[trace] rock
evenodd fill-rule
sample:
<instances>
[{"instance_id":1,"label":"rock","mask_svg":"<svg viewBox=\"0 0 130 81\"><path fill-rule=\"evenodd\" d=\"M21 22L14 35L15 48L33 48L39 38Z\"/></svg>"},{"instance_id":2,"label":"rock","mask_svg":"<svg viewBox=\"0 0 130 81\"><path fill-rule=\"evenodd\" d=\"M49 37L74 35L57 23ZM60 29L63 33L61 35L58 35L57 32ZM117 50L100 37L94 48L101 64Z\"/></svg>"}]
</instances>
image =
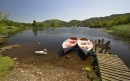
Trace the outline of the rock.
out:
<instances>
[{"instance_id":1,"label":"rock","mask_svg":"<svg viewBox=\"0 0 130 81\"><path fill-rule=\"evenodd\" d=\"M57 76L62 76L59 74L57 74Z\"/></svg>"},{"instance_id":2,"label":"rock","mask_svg":"<svg viewBox=\"0 0 130 81\"><path fill-rule=\"evenodd\" d=\"M69 56L69 55L67 55L66 57L68 60Z\"/></svg>"},{"instance_id":3,"label":"rock","mask_svg":"<svg viewBox=\"0 0 130 81\"><path fill-rule=\"evenodd\" d=\"M12 46L6 46L1 48L0 48L2 51L9 50L7 49L12 49Z\"/></svg>"},{"instance_id":4,"label":"rock","mask_svg":"<svg viewBox=\"0 0 130 81\"><path fill-rule=\"evenodd\" d=\"M18 44L15 44L11 46L15 47L20 47L20 45Z\"/></svg>"},{"instance_id":5,"label":"rock","mask_svg":"<svg viewBox=\"0 0 130 81\"><path fill-rule=\"evenodd\" d=\"M41 44L41 42L38 42L38 44Z\"/></svg>"},{"instance_id":6,"label":"rock","mask_svg":"<svg viewBox=\"0 0 130 81\"><path fill-rule=\"evenodd\" d=\"M16 62L16 66L17 65L20 63Z\"/></svg>"},{"instance_id":7,"label":"rock","mask_svg":"<svg viewBox=\"0 0 130 81\"><path fill-rule=\"evenodd\" d=\"M32 73L31 76L31 77L35 77Z\"/></svg>"},{"instance_id":8,"label":"rock","mask_svg":"<svg viewBox=\"0 0 130 81\"><path fill-rule=\"evenodd\" d=\"M13 44L15 45L11 45L0 48L2 51L8 50L13 48L14 47L21 47L17 44Z\"/></svg>"},{"instance_id":9,"label":"rock","mask_svg":"<svg viewBox=\"0 0 130 81\"><path fill-rule=\"evenodd\" d=\"M42 50L46 52L47 52L47 49Z\"/></svg>"},{"instance_id":10,"label":"rock","mask_svg":"<svg viewBox=\"0 0 130 81\"><path fill-rule=\"evenodd\" d=\"M84 75L87 73L83 72L81 73Z\"/></svg>"},{"instance_id":11,"label":"rock","mask_svg":"<svg viewBox=\"0 0 130 81\"><path fill-rule=\"evenodd\" d=\"M81 69L85 71L85 68L83 68Z\"/></svg>"},{"instance_id":12,"label":"rock","mask_svg":"<svg viewBox=\"0 0 130 81\"><path fill-rule=\"evenodd\" d=\"M17 60L17 58L13 58L13 60Z\"/></svg>"},{"instance_id":13,"label":"rock","mask_svg":"<svg viewBox=\"0 0 130 81\"><path fill-rule=\"evenodd\" d=\"M24 72L21 68L20 71L22 74Z\"/></svg>"},{"instance_id":14,"label":"rock","mask_svg":"<svg viewBox=\"0 0 130 81\"><path fill-rule=\"evenodd\" d=\"M37 73L40 77L42 74L41 72L37 72Z\"/></svg>"},{"instance_id":15,"label":"rock","mask_svg":"<svg viewBox=\"0 0 130 81\"><path fill-rule=\"evenodd\" d=\"M84 76L80 77L83 79L84 79Z\"/></svg>"}]
</instances>

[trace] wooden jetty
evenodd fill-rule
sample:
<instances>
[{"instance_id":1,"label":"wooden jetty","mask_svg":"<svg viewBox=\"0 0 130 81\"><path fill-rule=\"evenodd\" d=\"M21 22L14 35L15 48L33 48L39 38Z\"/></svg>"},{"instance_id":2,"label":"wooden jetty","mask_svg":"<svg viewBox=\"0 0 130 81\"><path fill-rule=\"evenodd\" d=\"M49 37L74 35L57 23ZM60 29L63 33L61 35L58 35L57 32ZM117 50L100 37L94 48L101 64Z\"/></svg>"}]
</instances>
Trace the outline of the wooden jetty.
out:
<instances>
[{"instance_id":1,"label":"wooden jetty","mask_svg":"<svg viewBox=\"0 0 130 81\"><path fill-rule=\"evenodd\" d=\"M98 61L101 74L102 81L130 81L130 70L129 69L120 58L116 55L104 54L99 54L98 52L97 57Z\"/></svg>"},{"instance_id":2,"label":"wooden jetty","mask_svg":"<svg viewBox=\"0 0 130 81\"><path fill-rule=\"evenodd\" d=\"M106 44L102 44L104 43L104 38L102 41L100 40L99 39L97 44L95 40L94 46L95 44L94 50L95 48L95 54L96 52L99 67L102 80L103 81L130 81L130 70L124 63L117 55L110 54L107 52L105 51L110 50L109 44L110 46L110 42L109 40ZM105 52L103 53L102 51L104 50Z\"/></svg>"}]
</instances>

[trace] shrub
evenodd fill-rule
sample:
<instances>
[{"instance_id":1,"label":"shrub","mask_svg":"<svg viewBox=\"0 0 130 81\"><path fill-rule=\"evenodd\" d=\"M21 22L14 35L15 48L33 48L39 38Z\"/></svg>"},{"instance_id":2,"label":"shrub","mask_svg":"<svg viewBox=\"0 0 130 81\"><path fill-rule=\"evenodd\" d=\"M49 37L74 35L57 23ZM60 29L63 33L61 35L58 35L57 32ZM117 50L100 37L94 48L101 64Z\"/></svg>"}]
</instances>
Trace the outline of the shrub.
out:
<instances>
[{"instance_id":1,"label":"shrub","mask_svg":"<svg viewBox=\"0 0 130 81\"><path fill-rule=\"evenodd\" d=\"M9 69L11 69L13 67L14 63L14 62L11 58L7 56L8 57L2 57L0 53L0 81L4 79L5 76L9 73Z\"/></svg>"}]
</instances>

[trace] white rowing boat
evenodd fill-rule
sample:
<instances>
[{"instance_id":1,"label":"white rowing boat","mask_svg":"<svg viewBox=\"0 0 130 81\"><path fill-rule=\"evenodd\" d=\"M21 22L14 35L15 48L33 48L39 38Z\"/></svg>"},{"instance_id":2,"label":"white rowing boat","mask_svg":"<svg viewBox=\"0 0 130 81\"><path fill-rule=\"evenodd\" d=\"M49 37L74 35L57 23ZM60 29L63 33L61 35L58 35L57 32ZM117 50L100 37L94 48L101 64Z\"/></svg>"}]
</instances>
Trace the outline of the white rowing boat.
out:
<instances>
[{"instance_id":1,"label":"white rowing boat","mask_svg":"<svg viewBox=\"0 0 130 81\"><path fill-rule=\"evenodd\" d=\"M78 40L79 39L75 37L71 37L69 38L63 42L62 46L65 54L67 52L70 50L74 47L76 46Z\"/></svg>"},{"instance_id":2,"label":"white rowing boat","mask_svg":"<svg viewBox=\"0 0 130 81\"><path fill-rule=\"evenodd\" d=\"M90 51L93 47L93 45L91 41L89 39L85 38L79 38L78 40L78 44L79 48L83 51L86 56L87 56Z\"/></svg>"}]
</instances>

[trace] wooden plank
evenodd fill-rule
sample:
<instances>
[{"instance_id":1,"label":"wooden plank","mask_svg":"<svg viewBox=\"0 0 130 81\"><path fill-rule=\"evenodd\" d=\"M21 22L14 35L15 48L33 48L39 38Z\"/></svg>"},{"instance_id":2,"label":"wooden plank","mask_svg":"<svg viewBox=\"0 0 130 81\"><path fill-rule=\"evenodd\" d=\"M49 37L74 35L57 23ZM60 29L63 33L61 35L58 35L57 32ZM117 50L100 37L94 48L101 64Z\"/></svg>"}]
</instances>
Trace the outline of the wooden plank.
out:
<instances>
[{"instance_id":1,"label":"wooden plank","mask_svg":"<svg viewBox=\"0 0 130 81\"><path fill-rule=\"evenodd\" d=\"M111 76L108 74L104 74L103 78L102 76L102 81L130 81L129 79L121 78L115 76Z\"/></svg>"},{"instance_id":2,"label":"wooden plank","mask_svg":"<svg viewBox=\"0 0 130 81\"><path fill-rule=\"evenodd\" d=\"M115 79L119 79L119 81L124 81L122 80L127 79L127 81L130 81L130 77L126 77L121 75L119 75L112 73L103 71L101 75L103 76L105 75L105 77L106 75L109 79L110 77ZM103 74L103 75L102 75L102 74Z\"/></svg>"},{"instance_id":3,"label":"wooden plank","mask_svg":"<svg viewBox=\"0 0 130 81\"><path fill-rule=\"evenodd\" d=\"M100 67L101 70L107 70L105 71L110 70L119 72L123 72L124 74L124 72L129 74L130 76L130 71L128 70L120 69L110 68L104 67Z\"/></svg>"},{"instance_id":4,"label":"wooden plank","mask_svg":"<svg viewBox=\"0 0 130 81\"><path fill-rule=\"evenodd\" d=\"M101 67L108 69L110 68L122 70L129 71L129 69L125 66L118 66L114 65L116 66L106 65L100 64L100 68Z\"/></svg>"},{"instance_id":5,"label":"wooden plank","mask_svg":"<svg viewBox=\"0 0 130 81\"><path fill-rule=\"evenodd\" d=\"M111 73L118 75L121 75L126 77L130 77L130 72L123 71L119 71L115 70L115 71L108 69L101 69L101 72L105 72L103 71Z\"/></svg>"},{"instance_id":6,"label":"wooden plank","mask_svg":"<svg viewBox=\"0 0 130 81\"><path fill-rule=\"evenodd\" d=\"M97 58L99 62L99 66L101 74L102 80L105 81L130 81L130 70L129 69L119 57L115 55L103 54L97 54Z\"/></svg>"},{"instance_id":7,"label":"wooden plank","mask_svg":"<svg viewBox=\"0 0 130 81\"><path fill-rule=\"evenodd\" d=\"M109 78L106 76L102 76L102 81L119 81L119 80L111 78Z\"/></svg>"}]
</instances>

